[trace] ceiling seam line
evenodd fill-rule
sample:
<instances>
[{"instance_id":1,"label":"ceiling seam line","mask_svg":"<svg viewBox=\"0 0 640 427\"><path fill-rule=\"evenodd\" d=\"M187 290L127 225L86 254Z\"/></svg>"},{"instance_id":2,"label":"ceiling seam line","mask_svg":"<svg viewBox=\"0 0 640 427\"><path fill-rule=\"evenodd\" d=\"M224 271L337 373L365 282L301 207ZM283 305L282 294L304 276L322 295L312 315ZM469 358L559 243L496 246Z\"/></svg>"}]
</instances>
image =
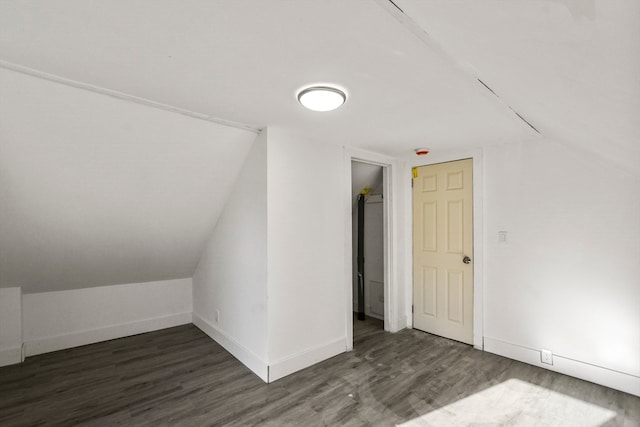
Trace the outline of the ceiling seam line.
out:
<instances>
[{"instance_id":1,"label":"ceiling seam line","mask_svg":"<svg viewBox=\"0 0 640 427\"><path fill-rule=\"evenodd\" d=\"M525 123L538 134L541 134L539 130L535 127L527 120L512 107L501 98L498 94L479 78L476 77L477 81L480 83L488 90L506 106L521 120Z\"/></svg>"},{"instance_id":2,"label":"ceiling seam line","mask_svg":"<svg viewBox=\"0 0 640 427\"><path fill-rule=\"evenodd\" d=\"M10 62L2 60L0 60L0 68L5 69L23 74L71 87L111 97L120 100L132 102L137 104L170 112L196 119L201 120L258 134L260 133L262 129L245 124L215 117L159 102L90 84L48 73Z\"/></svg>"},{"instance_id":3,"label":"ceiling seam line","mask_svg":"<svg viewBox=\"0 0 640 427\"><path fill-rule=\"evenodd\" d=\"M392 0L388 0L391 4L401 12L404 14L404 11Z\"/></svg>"},{"instance_id":4,"label":"ceiling seam line","mask_svg":"<svg viewBox=\"0 0 640 427\"><path fill-rule=\"evenodd\" d=\"M471 65L456 59L443 48L440 44L433 40L427 31L419 25L410 17L392 0L373 0L377 3L399 22L402 26L406 28L418 38L422 43L435 50L443 57L461 70L469 75L479 82L497 98L499 102L509 109L521 122L523 122L538 135L542 135L540 131L535 127L501 98L496 93L477 77L476 73Z\"/></svg>"}]
</instances>

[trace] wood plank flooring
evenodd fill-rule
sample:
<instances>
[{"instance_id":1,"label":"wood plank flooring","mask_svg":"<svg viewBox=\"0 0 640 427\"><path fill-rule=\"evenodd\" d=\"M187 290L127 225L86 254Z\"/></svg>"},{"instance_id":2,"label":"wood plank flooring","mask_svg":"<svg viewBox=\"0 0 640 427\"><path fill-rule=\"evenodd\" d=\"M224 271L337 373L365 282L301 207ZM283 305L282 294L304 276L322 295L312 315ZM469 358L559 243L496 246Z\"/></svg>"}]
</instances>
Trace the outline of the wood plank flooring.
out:
<instances>
[{"instance_id":1,"label":"wood plank flooring","mask_svg":"<svg viewBox=\"0 0 640 427\"><path fill-rule=\"evenodd\" d=\"M568 413L571 402L576 404L575 414L586 416L582 406L606 415L592 419L592 426L640 426L640 398L473 349L469 346L413 330L406 330L393 334L383 332L379 321L370 319L365 322L355 321L354 350L267 385L193 325L183 326L28 358L23 364L0 368L0 426L70 425L107 426L118 425L147 426L327 426L460 425L480 425L480 420L463 405L490 402L482 411L503 411L501 417L481 425L539 425L540 420L564 420L556 417ZM505 383L509 393L529 383L544 398L536 412L502 408L492 398ZM551 409L552 397L568 397Z\"/></svg>"}]
</instances>

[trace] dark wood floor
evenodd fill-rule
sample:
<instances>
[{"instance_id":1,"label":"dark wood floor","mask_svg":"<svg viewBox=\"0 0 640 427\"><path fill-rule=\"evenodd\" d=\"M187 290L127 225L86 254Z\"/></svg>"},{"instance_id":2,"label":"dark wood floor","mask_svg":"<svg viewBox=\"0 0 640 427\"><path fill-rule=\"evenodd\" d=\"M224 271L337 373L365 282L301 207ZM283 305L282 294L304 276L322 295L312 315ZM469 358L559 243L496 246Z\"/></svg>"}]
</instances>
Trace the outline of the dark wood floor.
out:
<instances>
[{"instance_id":1,"label":"dark wood floor","mask_svg":"<svg viewBox=\"0 0 640 427\"><path fill-rule=\"evenodd\" d=\"M391 334L383 332L378 321L355 322L355 349L268 385L263 382L194 326L189 325L28 358L23 364L0 368L0 426L70 425L162 425L185 426L226 425L246 426L261 425L273 426L370 425L389 426L417 420L424 415L511 379L518 379L608 410L612 415L603 426L640 426L640 398L473 349L466 345L412 330ZM424 421L421 425L434 425Z\"/></svg>"}]
</instances>

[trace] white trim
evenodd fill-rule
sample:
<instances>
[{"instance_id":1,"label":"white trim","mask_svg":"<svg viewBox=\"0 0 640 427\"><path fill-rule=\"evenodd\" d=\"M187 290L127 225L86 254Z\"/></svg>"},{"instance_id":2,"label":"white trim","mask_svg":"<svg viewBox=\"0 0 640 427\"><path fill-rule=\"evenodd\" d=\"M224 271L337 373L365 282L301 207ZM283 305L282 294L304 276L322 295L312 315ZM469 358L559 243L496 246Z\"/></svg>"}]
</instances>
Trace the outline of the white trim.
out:
<instances>
[{"instance_id":1,"label":"white trim","mask_svg":"<svg viewBox=\"0 0 640 427\"><path fill-rule=\"evenodd\" d=\"M109 340L153 331L167 328L192 323L191 312L184 312L170 315L147 319L96 329L75 332L54 336L34 339L24 342L24 348L25 356L31 356L45 353Z\"/></svg>"},{"instance_id":2,"label":"white trim","mask_svg":"<svg viewBox=\"0 0 640 427\"><path fill-rule=\"evenodd\" d=\"M265 382L269 382L269 371L267 363L248 349L227 335L222 331L199 315L194 312L192 316L194 325L220 345Z\"/></svg>"},{"instance_id":3,"label":"white trim","mask_svg":"<svg viewBox=\"0 0 640 427\"><path fill-rule=\"evenodd\" d=\"M12 348L4 349L0 349L0 367L5 366L21 363L22 361L22 346Z\"/></svg>"},{"instance_id":4,"label":"white trim","mask_svg":"<svg viewBox=\"0 0 640 427\"><path fill-rule=\"evenodd\" d=\"M5 69L79 89L86 90L92 92L126 101L183 115L196 119L210 122L251 132L256 134L260 133L261 129L245 124L223 119L158 102L113 90L74 80L51 74L21 65L2 60L0 60L0 67Z\"/></svg>"},{"instance_id":5,"label":"white trim","mask_svg":"<svg viewBox=\"0 0 640 427\"><path fill-rule=\"evenodd\" d=\"M353 160L376 165L383 166L387 166L395 164L396 159L393 157L378 153L354 147L346 146L345 151Z\"/></svg>"},{"instance_id":6,"label":"white trim","mask_svg":"<svg viewBox=\"0 0 640 427\"><path fill-rule=\"evenodd\" d=\"M352 225L351 162L354 161L381 166L383 170L383 184L384 206L383 224L384 244L384 330L392 332L396 332L405 327L402 314L397 310L398 294L398 265L397 258L398 238L397 215L398 207L396 195L398 191L396 176L398 167L395 159L388 156L352 147L345 147L344 152L345 196L345 228L346 232L345 241L345 277L346 341L347 351L353 350L353 304L352 259L353 255L352 240Z\"/></svg>"},{"instance_id":7,"label":"white trim","mask_svg":"<svg viewBox=\"0 0 640 427\"><path fill-rule=\"evenodd\" d=\"M269 382L272 382L303 369L347 351L344 339L342 337L335 340L316 347L305 350L279 360L269 365Z\"/></svg>"},{"instance_id":8,"label":"white trim","mask_svg":"<svg viewBox=\"0 0 640 427\"><path fill-rule=\"evenodd\" d=\"M351 156L345 147L343 156L344 162L343 169L344 167L345 184L344 188L345 208L345 228L346 232L345 237L345 269L344 276L345 290L344 294L345 308L345 343L346 351L353 351L353 310L355 302L353 296L353 245L352 202L352 193Z\"/></svg>"},{"instance_id":9,"label":"white trim","mask_svg":"<svg viewBox=\"0 0 640 427\"><path fill-rule=\"evenodd\" d=\"M399 330L395 307L396 301L396 291L397 284L394 278L395 267L394 260L394 211L395 200L393 186L394 181L393 176L395 170L393 163L381 164L383 168L383 261L384 285L383 283L384 302L384 331L395 332Z\"/></svg>"},{"instance_id":10,"label":"white trim","mask_svg":"<svg viewBox=\"0 0 640 427\"><path fill-rule=\"evenodd\" d=\"M483 168L483 149L458 150L442 153L431 153L425 158L415 158L408 162L404 172L406 176L405 205L405 232L408 237L405 241L405 268L407 272L413 272L413 259L412 224L413 220L412 199L412 192L409 184L413 167L435 164L471 158L473 162L473 234L474 238L473 247L474 284L473 331L473 344L476 349L483 350L484 318L484 209L483 179L484 175ZM406 275L405 287L406 285L407 324L411 327L413 322L411 310L413 291L413 282L412 273Z\"/></svg>"},{"instance_id":11,"label":"white trim","mask_svg":"<svg viewBox=\"0 0 640 427\"><path fill-rule=\"evenodd\" d=\"M565 357L557 354L553 354L553 365L545 364L541 363L540 350L502 341L494 338L484 337L484 347L485 351L516 360L532 365L588 381L638 396L640 396L640 377L622 372L616 371L603 367Z\"/></svg>"}]
</instances>

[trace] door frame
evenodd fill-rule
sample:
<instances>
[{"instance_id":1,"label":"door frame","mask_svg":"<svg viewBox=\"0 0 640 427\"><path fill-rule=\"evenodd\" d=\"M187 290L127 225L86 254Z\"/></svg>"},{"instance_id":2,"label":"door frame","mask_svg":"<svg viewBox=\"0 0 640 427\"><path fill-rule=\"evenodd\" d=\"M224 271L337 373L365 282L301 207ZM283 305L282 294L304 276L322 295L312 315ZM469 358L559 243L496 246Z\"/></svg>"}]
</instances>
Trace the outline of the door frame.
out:
<instances>
[{"instance_id":1,"label":"door frame","mask_svg":"<svg viewBox=\"0 0 640 427\"><path fill-rule=\"evenodd\" d=\"M404 250L406 254L404 266L407 272L413 272L413 197L410 183L412 179L412 168L416 167L467 159L472 159L473 167L473 272L474 289L473 306L473 347L483 351L484 311L484 249L483 187L483 152L481 148L472 150L459 150L442 153L431 153L425 158L413 158L406 163L405 173L407 185L405 189L404 220L404 232L409 238L405 240ZM413 274L409 273L406 282L405 302L407 315L407 324L408 328L413 328L413 314L411 309L413 302Z\"/></svg>"},{"instance_id":2,"label":"door frame","mask_svg":"<svg viewBox=\"0 0 640 427\"><path fill-rule=\"evenodd\" d=\"M394 177L398 170L396 160L390 157L350 147L345 147L344 152L345 190L345 227L346 231L345 248L345 292L344 296L346 312L345 323L346 348L348 352L353 349L353 283L352 206L351 180L352 176L352 161L380 166L383 171L383 226L384 246L383 250L384 268L384 331L396 332L406 325L398 326L397 312L393 308L397 303L396 291L397 287L396 274L397 268L396 253L394 249L397 245L396 236L396 213L398 207L395 196L396 179Z\"/></svg>"}]
</instances>

